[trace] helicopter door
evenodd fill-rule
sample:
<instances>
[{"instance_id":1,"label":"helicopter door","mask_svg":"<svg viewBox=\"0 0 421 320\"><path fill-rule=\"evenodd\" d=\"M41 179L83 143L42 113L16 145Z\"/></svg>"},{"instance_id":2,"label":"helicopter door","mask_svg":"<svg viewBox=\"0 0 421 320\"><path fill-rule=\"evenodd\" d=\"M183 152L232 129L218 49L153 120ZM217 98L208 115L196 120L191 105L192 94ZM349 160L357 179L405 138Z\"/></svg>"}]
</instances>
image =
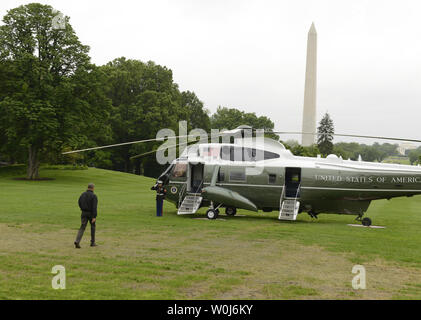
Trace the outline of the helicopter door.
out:
<instances>
[{"instance_id":1,"label":"helicopter door","mask_svg":"<svg viewBox=\"0 0 421 320\"><path fill-rule=\"evenodd\" d=\"M191 165L191 185L190 183L191 188L190 192L195 193L200 193L203 186L203 178L204 164L198 163L200 164Z\"/></svg>"},{"instance_id":2,"label":"helicopter door","mask_svg":"<svg viewBox=\"0 0 421 320\"><path fill-rule=\"evenodd\" d=\"M285 197L288 198L299 198L300 194L299 193L299 189L301 181L301 168L285 168Z\"/></svg>"}]
</instances>

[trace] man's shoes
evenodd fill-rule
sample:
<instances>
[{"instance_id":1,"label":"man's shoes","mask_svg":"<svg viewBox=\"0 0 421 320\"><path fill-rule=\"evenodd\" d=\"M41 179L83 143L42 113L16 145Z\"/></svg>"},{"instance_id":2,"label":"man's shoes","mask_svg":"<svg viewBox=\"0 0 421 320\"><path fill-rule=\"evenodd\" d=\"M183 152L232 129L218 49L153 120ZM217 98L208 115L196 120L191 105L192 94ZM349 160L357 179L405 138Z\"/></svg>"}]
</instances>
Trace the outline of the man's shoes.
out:
<instances>
[{"instance_id":1,"label":"man's shoes","mask_svg":"<svg viewBox=\"0 0 421 320\"><path fill-rule=\"evenodd\" d=\"M92 247L96 247L98 245L95 243L91 243L90 247L91 246Z\"/></svg>"},{"instance_id":2,"label":"man's shoes","mask_svg":"<svg viewBox=\"0 0 421 320\"><path fill-rule=\"evenodd\" d=\"M81 248L79 244L80 243L74 242L75 248Z\"/></svg>"}]
</instances>

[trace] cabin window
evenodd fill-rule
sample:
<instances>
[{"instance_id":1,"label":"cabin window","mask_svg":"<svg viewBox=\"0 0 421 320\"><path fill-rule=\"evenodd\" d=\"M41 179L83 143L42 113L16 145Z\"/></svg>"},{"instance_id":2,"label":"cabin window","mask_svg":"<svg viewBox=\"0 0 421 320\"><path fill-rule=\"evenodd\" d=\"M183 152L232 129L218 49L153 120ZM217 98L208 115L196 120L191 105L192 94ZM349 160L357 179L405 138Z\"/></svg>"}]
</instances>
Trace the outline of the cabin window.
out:
<instances>
[{"instance_id":1,"label":"cabin window","mask_svg":"<svg viewBox=\"0 0 421 320\"><path fill-rule=\"evenodd\" d=\"M231 147L229 146L223 146L221 149L221 159L224 160L228 160L229 162L230 158L230 151Z\"/></svg>"},{"instance_id":2,"label":"cabin window","mask_svg":"<svg viewBox=\"0 0 421 320\"><path fill-rule=\"evenodd\" d=\"M208 146L210 147L206 147L201 150L201 156L204 157L217 158L219 155L220 151L220 147L218 146Z\"/></svg>"},{"instance_id":3,"label":"cabin window","mask_svg":"<svg viewBox=\"0 0 421 320\"><path fill-rule=\"evenodd\" d=\"M256 161L256 149L248 148L243 148L243 157L244 161Z\"/></svg>"},{"instance_id":4,"label":"cabin window","mask_svg":"<svg viewBox=\"0 0 421 320\"><path fill-rule=\"evenodd\" d=\"M176 163L173 170L172 174L174 178L177 178L186 177L187 169L187 164L185 163Z\"/></svg>"},{"instance_id":5,"label":"cabin window","mask_svg":"<svg viewBox=\"0 0 421 320\"><path fill-rule=\"evenodd\" d=\"M264 160L266 160L280 158L280 155L279 154L267 151L264 151Z\"/></svg>"},{"instance_id":6,"label":"cabin window","mask_svg":"<svg viewBox=\"0 0 421 320\"><path fill-rule=\"evenodd\" d=\"M269 176L268 180L269 184L275 184L276 182L276 174L269 174Z\"/></svg>"},{"instance_id":7,"label":"cabin window","mask_svg":"<svg viewBox=\"0 0 421 320\"><path fill-rule=\"evenodd\" d=\"M240 147L231 147L230 152L230 160L233 161L243 161L243 155L242 148Z\"/></svg>"},{"instance_id":8,"label":"cabin window","mask_svg":"<svg viewBox=\"0 0 421 320\"><path fill-rule=\"evenodd\" d=\"M246 181L246 176L244 171L231 171L230 174L230 181Z\"/></svg>"},{"instance_id":9,"label":"cabin window","mask_svg":"<svg viewBox=\"0 0 421 320\"><path fill-rule=\"evenodd\" d=\"M220 156L222 160L237 161L258 161L278 158L281 156L278 154L273 152L261 150L253 148L240 147L232 146L223 146L221 149Z\"/></svg>"}]
</instances>

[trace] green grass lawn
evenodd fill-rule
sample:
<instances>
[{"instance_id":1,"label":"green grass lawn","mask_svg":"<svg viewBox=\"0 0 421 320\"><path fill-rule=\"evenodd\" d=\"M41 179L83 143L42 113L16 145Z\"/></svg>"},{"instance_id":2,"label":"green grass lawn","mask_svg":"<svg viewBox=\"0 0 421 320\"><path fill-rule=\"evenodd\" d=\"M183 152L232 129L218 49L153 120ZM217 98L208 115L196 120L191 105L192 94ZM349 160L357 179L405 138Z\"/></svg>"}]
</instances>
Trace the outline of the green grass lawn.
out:
<instances>
[{"instance_id":1,"label":"green grass lawn","mask_svg":"<svg viewBox=\"0 0 421 320\"><path fill-rule=\"evenodd\" d=\"M295 222L277 221L277 213L253 213L240 210L237 217L224 217L213 222L204 218L204 208L196 216L177 216L175 205L165 202L163 218L155 217L155 195L150 189L154 179L122 173L91 168L87 170L41 169L41 175L55 180L39 181L21 181L12 178L23 176L21 167L0 168L0 299L320 299L421 299L421 197L403 198L372 202L367 214L375 225L387 226L385 230L351 227L346 225L354 222L354 216L322 215L314 221L306 214L301 214ZM89 182L94 182L99 200L99 211L97 225L97 248L89 247L90 230L88 225L79 250L74 249L73 242L80 224L80 213L76 201ZM352 267L356 264L363 264L367 272L367 290L354 290L351 285ZM53 265L63 265L66 269L66 290L51 289Z\"/></svg>"}]
</instances>

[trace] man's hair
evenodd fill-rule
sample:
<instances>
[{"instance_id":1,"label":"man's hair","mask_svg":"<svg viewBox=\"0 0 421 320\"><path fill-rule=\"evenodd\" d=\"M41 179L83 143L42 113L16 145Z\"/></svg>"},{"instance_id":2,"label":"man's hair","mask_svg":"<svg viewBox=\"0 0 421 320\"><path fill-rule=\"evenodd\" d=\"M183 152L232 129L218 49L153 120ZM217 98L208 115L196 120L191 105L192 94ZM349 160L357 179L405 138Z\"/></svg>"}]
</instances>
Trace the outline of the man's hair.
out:
<instances>
[{"instance_id":1,"label":"man's hair","mask_svg":"<svg viewBox=\"0 0 421 320\"><path fill-rule=\"evenodd\" d=\"M94 189L95 185L93 183L89 183L88 185L88 189Z\"/></svg>"}]
</instances>

